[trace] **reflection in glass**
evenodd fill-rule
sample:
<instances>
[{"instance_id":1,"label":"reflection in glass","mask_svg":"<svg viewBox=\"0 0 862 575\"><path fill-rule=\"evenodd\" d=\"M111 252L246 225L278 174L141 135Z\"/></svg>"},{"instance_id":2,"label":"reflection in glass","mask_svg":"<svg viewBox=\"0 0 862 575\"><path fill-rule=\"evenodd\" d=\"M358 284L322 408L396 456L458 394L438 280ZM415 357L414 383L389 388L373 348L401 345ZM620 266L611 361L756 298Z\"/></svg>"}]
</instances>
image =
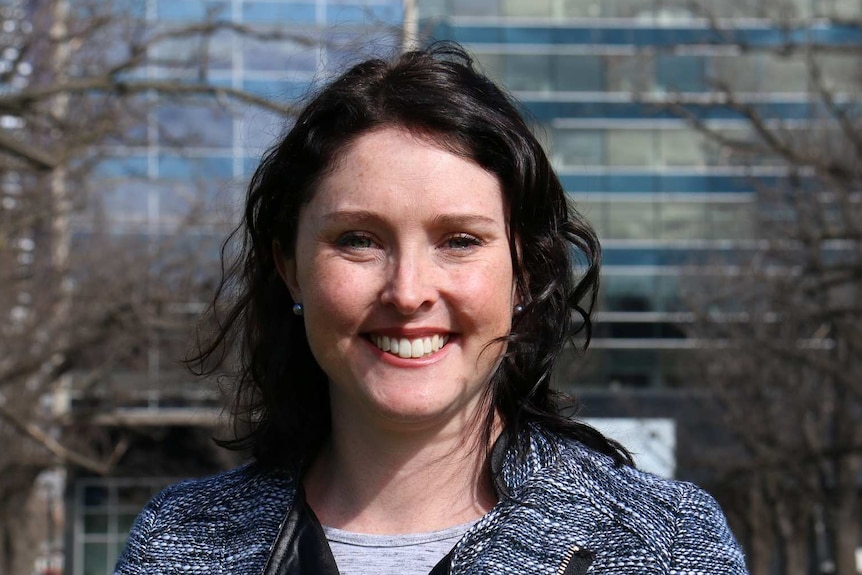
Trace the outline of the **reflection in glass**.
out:
<instances>
[{"instance_id":1,"label":"reflection in glass","mask_svg":"<svg viewBox=\"0 0 862 575\"><path fill-rule=\"evenodd\" d=\"M604 150L604 135L602 131L594 130L583 130L559 129L554 132L553 137L554 144L553 161L558 167L571 166L578 166L593 167L605 165Z\"/></svg>"},{"instance_id":2,"label":"reflection in glass","mask_svg":"<svg viewBox=\"0 0 862 575\"><path fill-rule=\"evenodd\" d=\"M654 130L609 130L607 133L608 165L626 167L651 167L657 164L656 150L656 144L654 140Z\"/></svg>"}]
</instances>

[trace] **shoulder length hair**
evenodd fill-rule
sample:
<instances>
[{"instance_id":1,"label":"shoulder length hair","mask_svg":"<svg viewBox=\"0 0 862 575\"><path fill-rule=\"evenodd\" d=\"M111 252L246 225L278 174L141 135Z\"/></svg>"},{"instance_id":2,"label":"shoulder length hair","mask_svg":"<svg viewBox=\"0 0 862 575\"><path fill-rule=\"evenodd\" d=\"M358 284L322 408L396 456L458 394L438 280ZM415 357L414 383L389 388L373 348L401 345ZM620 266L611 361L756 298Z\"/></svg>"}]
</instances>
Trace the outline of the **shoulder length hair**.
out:
<instances>
[{"instance_id":1,"label":"shoulder length hair","mask_svg":"<svg viewBox=\"0 0 862 575\"><path fill-rule=\"evenodd\" d=\"M210 313L215 327L188 361L194 372L208 375L222 368L227 357L236 363L229 379L236 436L224 446L251 450L260 463L271 465L300 465L310 461L330 431L328 381L309 349L302 318L292 314L293 300L277 272L272 247L277 240L285 254L292 254L300 211L349 144L370 131L393 125L427 137L444 148L471 160L499 178L509 216L509 242L516 284L525 309L514 317L507 350L489 388L484 433L489 441L496 412L508 432L516 433L530 423L572 437L622 463L632 463L625 449L590 427L566 416L562 410L574 404L550 387L552 369L569 342L585 349L591 336L590 314L598 291L600 247L592 227L571 207L546 155L509 96L475 68L469 55L456 44L440 43L387 60L373 59L356 65L319 91L307 104L283 139L266 154L249 184L243 220L223 247L223 262L228 259L228 243L241 239L240 252L225 270Z\"/></svg>"}]
</instances>

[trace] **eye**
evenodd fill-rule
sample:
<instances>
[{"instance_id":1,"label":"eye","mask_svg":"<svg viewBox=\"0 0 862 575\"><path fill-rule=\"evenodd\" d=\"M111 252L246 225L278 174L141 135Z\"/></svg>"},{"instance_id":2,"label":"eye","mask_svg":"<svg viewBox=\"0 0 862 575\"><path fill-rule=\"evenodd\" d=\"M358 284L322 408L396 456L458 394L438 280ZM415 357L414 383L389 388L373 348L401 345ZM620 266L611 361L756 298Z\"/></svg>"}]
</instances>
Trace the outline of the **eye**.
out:
<instances>
[{"instance_id":1,"label":"eye","mask_svg":"<svg viewBox=\"0 0 862 575\"><path fill-rule=\"evenodd\" d=\"M446 241L447 247L458 250L462 250L469 249L473 247L481 245L482 242L477 237L464 233L460 233L450 237Z\"/></svg>"},{"instance_id":2,"label":"eye","mask_svg":"<svg viewBox=\"0 0 862 575\"><path fill-rule=\"evenodd\" d=\"M337 245L345 248L359 250L368 249L374 247L374 242L372 238L364 234L353 232L342 235L337 241Z\"/></svg>"}]
</instances>

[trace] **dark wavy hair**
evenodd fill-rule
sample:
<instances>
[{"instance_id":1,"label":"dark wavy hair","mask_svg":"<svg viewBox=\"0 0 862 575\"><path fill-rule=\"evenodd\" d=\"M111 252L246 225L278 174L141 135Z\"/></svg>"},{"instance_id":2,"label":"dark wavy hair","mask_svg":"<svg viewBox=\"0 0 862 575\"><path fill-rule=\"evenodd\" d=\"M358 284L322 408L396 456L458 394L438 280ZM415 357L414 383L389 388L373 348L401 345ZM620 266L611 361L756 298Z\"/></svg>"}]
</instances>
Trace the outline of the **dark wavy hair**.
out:
<instances>
[{"instance_id":1,"label":"dark wavy hair","mask_svg":"<svg viewBox=\"0 0 862 575\"><path fill-rule=\"evenodd\" d=\"M517 290L523 300L524 312L515 315L505 354L487 392L489 410L484 419L485 439L490 440L496 412L501 416L504 428L515 436L525 425L534 424L574 438L626 465L633 462L622 446L566 414L577 405L550 387L553 365L570 341L586 349L591 335L590 315L598 289L600 246L592 229L568 203L566 195L545 153L507 93L475 69L469 54L453 43L438 43L424 50L410 51L391 60L373 59L356 65L316 93L283 139L266 154L249 184L244 219L223 248L223 277L210 311L216 327L187 362L197 374L210 374L224 367L225 359L232 358L237 368L229 377L236 437L223 445L251 450L258 461L271 465L297 464L311 460L330 431L328 380L309 349L302 318L292 314L293 299L277 272L272 247L277 240L286 254L292 254L300 211L352 141L373 130L394 126L428 137L448 150L471 160L499 178L509 215L509 240ZM228 267L229 247L241 238L241 249Z\"/></svg>"}]
</instances>

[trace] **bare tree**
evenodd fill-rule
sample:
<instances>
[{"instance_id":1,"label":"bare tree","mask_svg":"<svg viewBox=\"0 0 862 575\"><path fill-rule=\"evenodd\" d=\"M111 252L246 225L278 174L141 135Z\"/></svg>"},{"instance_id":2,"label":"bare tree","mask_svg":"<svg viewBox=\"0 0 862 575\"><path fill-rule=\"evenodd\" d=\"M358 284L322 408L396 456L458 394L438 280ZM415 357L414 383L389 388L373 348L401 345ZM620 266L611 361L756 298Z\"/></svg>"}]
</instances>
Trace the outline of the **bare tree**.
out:
<instances>
[{"instance_id":1,"label":"bare tree","mask_svg":"<svg viewBox=\"0 0 862 575\"><path fill-rule=\"evenodd\" d=\"M108 473L129 447L128 434L120 429L100 430L86 422L105 415L101 406L145 401L156 393L190 394L179 364L200 302L207 300L219 270L218 257L227 219L215 209L235 190L207 173L209 166L172 182L152 182L147 162L157 161L150 150L157 141L160 152L183 166L195 164L195 148L225 144L209 132L214 124L229 125L254 113L266 120L270 134L277 134L293 113L291 103L214 80L212 74L241 42L264 51L290 45L319 59L324 44L333 53L349 53L358 49L349 30L325 38L320 30L238 24L214 11L195 21L159 23L142 11L147 3L128 0L25 0L0 3L0 444L15 446L0 450L0 572L12 573L21 568L11 552L20 517L15 514L40 471L59 465L71 465L95 474Z\"/></svg>"},{"instance_id":2,"label":"bare tree","mask_svg":"<svg viewBox=\"0 0 862 575\"><path fill-rule=\"evenodd\" d=\"M820 573L856 574L856 550L860 545L862 457L862 157L862 33L862 21L840 14L816 22L800 17L787 1L762 14L780 41L756 48L738 40L743 36L717 18L710 18L714 31L736 41L741 55L757 54L796 72L793 80L805 83L805 95L793 114L779 114L741 86L748 80L737 74L714 75L712 96L694 106L679 96L673 106L727 162L739 166L755 189L755 240L740 243L731 261L714 262L713 272L688 282L687 295L696 315L689 334L704 344L699 352L703 385L719 405L729 440L719 451L704 452L702 460L717 476L730 515L748 548L751 573L807 574L815 564ZM725 130L704 119L713 108L729 113L743 129ZM855 41L834 43L825 32L831 25ZM696 4L709 16L709 4Z\"/></svg>"}]
</instances>

